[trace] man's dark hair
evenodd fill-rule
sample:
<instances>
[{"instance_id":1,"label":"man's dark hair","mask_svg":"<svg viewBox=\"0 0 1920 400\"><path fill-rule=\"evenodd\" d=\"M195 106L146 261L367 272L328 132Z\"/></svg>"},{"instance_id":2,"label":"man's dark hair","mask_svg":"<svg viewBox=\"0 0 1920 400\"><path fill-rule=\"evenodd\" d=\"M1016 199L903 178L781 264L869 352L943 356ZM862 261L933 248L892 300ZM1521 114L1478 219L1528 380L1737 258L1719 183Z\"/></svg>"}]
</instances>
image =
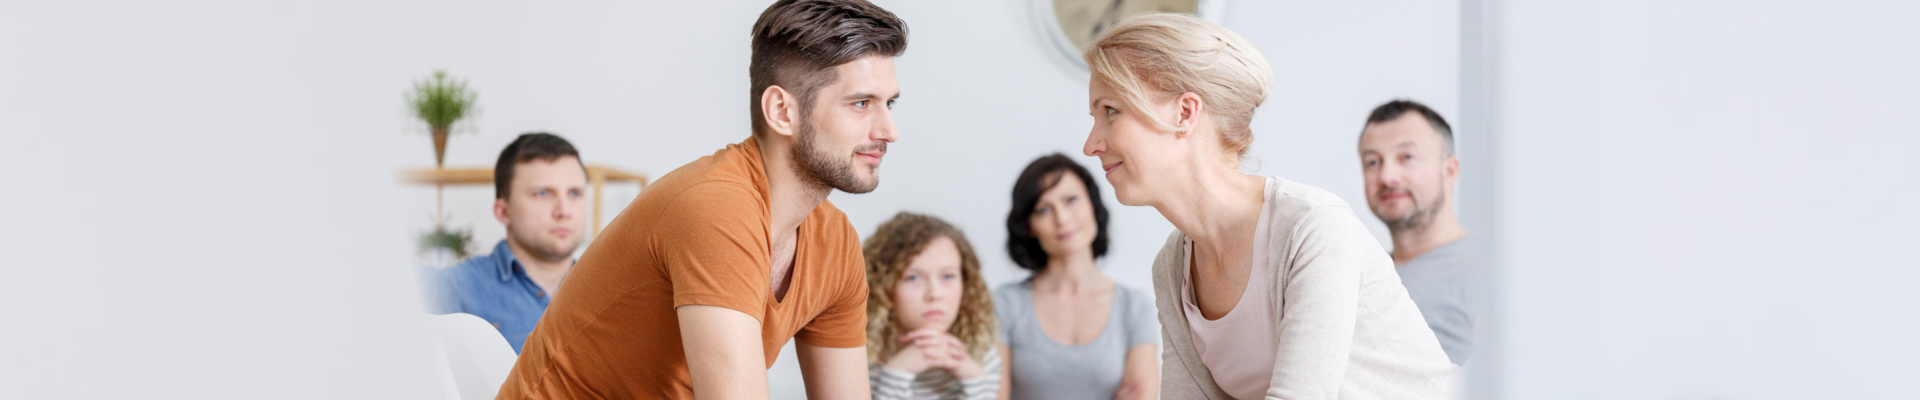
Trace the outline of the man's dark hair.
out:
<instances>
[{"instance_id":1,"label":"man's dark hair","mask_svg":"<svg viewBox=\"0 0 1920 400\"><path fill-rule=\"evenodd\" d=\"M572 156L578 161L579 155L576 149L566 140L558 136L543 132L524 133L507 145L500 155L494 169L494 180L496 192L496 199L507 199L510 192L516 165L537 160L550 162L564 156Z\"/></svg>"},{"instance_id":2,"label":"man's dark hair","mask_svg":"<svg viewBox=\"0 0 1920 400\"><path fill-rule=\"evenodd\" d=\"M1368 119L1367 125L1390 122L1410 112L1416 112L1430 124L1434 130L1443 137L1443 150L1446 155L1454 155L1454 139L1450 126L1439 113L1420 103L1404 99L1397 99L1374 108Z\"/></svg>"},{"instance_id":3,"label":"man's dark hair","mask_svg":"<svg viewBox=\"0 0 1920 400\"><path fill-rule=\"evenodd\" d=\"M816 90L831 83L837 78L832 68L868 56L897 57L905 51L907 43L907 28L903 20L882 8L863 0L781 0L765 9L753 27L749 70L751 95L752 127L755 136L760 136L767 126L761 104L761 96L769 86L780 86L796 96L802 113L811 112Z\"/></svg>"},{"instance_id":4,"label":"man's dark hair","mask_svg":"<svg viewBox=\"0 0 1920 400\"><path fill-rule=\"evenodd\" d=\"M1031 231L1030 218L1044 193L1069 176L1080 180L1087 190L1087 200L1092 206L1096 222L1097 233L1091 245L1094 257L1103 257L1108 249L1108 228L1109 214L1099 189L1088 170L1064 155L1056 153L1034 160L1018 178L1012 192L1012 209L1007 218L1008 237L1007 242L1008 255L1021 267L1038 273L1046 268L1049 258L1038 239Z\"/></svg>"}]
</instances>

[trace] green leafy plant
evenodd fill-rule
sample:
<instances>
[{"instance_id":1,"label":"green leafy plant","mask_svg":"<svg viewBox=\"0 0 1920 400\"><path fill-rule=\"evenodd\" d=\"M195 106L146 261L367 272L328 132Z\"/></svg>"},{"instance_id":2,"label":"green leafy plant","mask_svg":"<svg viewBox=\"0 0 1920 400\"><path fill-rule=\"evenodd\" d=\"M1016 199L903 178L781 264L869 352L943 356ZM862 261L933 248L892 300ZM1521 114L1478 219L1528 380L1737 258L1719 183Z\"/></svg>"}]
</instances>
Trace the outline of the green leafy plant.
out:
<instances>
[{"instance_id":1,"label":"green leafy plant","mask_svg":"<svg viewBox=\"0 0 1920 400\"><path fill-rule=\"evenodd\" d=\"M477 110L477 93L469 89L465 81L451 78L443 71L436 71L432 77L415 82L413 91L405 96L412 114L427 124L434 142L436 167L443 166L447 140L456 123L475 114Z\"/></svg>"},{"instance_id":2,"label":"green leafy plant","mask_svg":"<svg viewBox=\"0 0 1920 400\"><path fill-rule=\"evenodd\" d=\"M436 249L445 249L455 256L456 261L466 259L469 254L468 248L472 240L472 234L470 230L451 230L441 226L429 232L423 234L418 238L419 244L419 251L424 254Z\"/></svg>"}]
</instances>

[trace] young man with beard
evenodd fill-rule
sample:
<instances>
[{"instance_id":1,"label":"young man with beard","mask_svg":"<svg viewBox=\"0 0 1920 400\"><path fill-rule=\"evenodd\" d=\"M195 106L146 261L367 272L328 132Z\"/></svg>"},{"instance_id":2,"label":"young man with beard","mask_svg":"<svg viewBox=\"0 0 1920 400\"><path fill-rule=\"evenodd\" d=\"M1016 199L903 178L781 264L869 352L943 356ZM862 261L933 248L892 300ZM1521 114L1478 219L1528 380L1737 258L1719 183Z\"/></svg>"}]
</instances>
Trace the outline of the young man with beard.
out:
<instances>
[{"instance_id":1,"label":"young man with beard","mask_svg":"<svg viewBox=\"0 0 1920 400\"><path fill-rule=\"evenodd\" d=\"M1393 242L1392 257L1402 282L1453 363L1464 364L1471 351L1474 319L1471 311L1468 281L1471 269L1465 254L1467 233L1453 211L1453 188L1460 172L1450 127L1437 112L1415 101L1396 100L1377 107L1370 115L1360 137L1359 148L1365 179L1366 196L1371 212L1388 226Z\"/></svg>"},{"instance_id":2,"label":"young man with beard","mask_svg":"<svg viewBox=\"0 0 1920 400\"><path fill-rule=\"evenodd\" d=\"M896 15L862 0L781 0L766 9L753 27L750 65L752 134L748 138L679 168L655 181L589 245L564 288L568 295L556 300L535 330L499 394L500 399L567 398L765 399L769 396L766 373L783 345L793 338L809 399L868 399L865 302L868 295L859 239L846 217L826 199L832 190L866 194L877 186L877 169L888 144L898 137L889 109L899 94L892 60L906 49L906 26Z\"/></svg>"},{"instance_id":3,"label":"young man with beard","mask_svg":"<svg viewBox=\"0 0 1920 400\"><path fill-rule=\"evenodd\" d=\"M426 272L429 311L435 313L469 313L488 321L499 330L517 354L575 263L571 256L584 239L586 223L580 211L584 209L587 177L576 149L564 139L547 133L528 133L520 136L501 152L494 170L496 197L492 214L506 227L507 235L488 255L471 258L452 268Z\"/></svg>"}]
</instances>

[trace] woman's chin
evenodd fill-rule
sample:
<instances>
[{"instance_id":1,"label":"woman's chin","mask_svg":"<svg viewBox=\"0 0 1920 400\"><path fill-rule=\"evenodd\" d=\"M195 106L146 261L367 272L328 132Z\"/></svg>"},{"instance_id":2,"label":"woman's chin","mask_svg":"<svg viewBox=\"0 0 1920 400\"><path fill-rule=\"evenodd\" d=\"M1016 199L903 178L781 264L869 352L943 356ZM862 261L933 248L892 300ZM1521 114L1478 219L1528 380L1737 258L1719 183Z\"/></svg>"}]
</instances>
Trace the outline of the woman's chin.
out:
<instances>
[{"instance_id":1,"label":"woman's chin","mask_svg":"<svg viewBox=\"0 0 1920 400\"><path fill-rule=\"evenodd\" d=\"M1143 200L1138 198L1129 191L1125 189L1120 184L1114 184L1115 200L1122 205L1129 206L1140 206L1145 204Z\"/></svg>"}]
</instances>

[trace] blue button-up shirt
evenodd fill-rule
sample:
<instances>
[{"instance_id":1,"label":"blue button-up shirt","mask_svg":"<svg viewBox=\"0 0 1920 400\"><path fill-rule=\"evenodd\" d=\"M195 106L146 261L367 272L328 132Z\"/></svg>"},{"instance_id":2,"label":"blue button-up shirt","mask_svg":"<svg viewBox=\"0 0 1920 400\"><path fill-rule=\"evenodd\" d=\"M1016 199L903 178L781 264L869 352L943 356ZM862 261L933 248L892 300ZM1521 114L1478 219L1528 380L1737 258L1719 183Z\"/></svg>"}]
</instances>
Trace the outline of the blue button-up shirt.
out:
<instances>
[{"instance_id":1,"label":"blue button-up shirt","mask_svg":"<svg viewBox=\"0 0 1920 400\"><path fill-rule=\"evenodd\" d=\"M512 253L506 241L502 240L493 249L491 254L471 258L454 267L427 272L428 311L435 314L464 313L475 315L491 323L503 336L517 354L521 351L523 344L550 303L550 296L530 278Z\"/></svg>"}]
</instances>

